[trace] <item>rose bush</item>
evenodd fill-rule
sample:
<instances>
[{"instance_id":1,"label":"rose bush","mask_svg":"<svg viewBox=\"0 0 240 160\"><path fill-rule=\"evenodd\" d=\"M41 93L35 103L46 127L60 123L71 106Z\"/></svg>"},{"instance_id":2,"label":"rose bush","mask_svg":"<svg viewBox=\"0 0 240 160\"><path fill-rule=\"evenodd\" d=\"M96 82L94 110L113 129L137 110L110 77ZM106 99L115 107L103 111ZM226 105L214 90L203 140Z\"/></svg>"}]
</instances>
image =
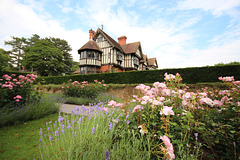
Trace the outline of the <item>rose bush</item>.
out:
<instances>
[{"instance_id":1,"label":"rose bush","mask_svg":"<svg viewBox=\"0 0 240 160\"><path fill-rule=\"evenodd\" d=\"M225 91L210 90L206 88L202 90L194 92L188 92L186 88L180 88L181 78L179 74L174 75L165 73L165 78L166 82L155 82L152 87L141 84L135 88L142 92L137 95L133 95L134 100L126 101L119 107L125 111L125 116L121 119L117 125L119 130L125 130L126 134L132 130L139 130L139 134L150 136L151 154L152 159L164 157L166 159L179 159L183 158L185 153L180 153L177 149L181 146L192 149L188 154L195 154L195 160L200 156L193 152L197 146L201 143L201 152L205 154L201 156L205 159L237 159L239 156L238 149L239 151L240 133L239 129L240 123L239 115L240 107L240 81L235 81L233 77L220 77L219 79L230 86L231 90ZM112 100L109 106L119 108ZM128 117L126 126L126 116ZM119 134L117 130L115 134Z\"/></svg>"},{"instance_id":2,"label":"rose bush","mask_svg":"<svg viewBox=\"0 0 240 160\"><path fill-rule=\"evenodd\" d=\"M0 107L8 106L21 105L26 103L26 102L39 99L38 93L34 91L34 89L32 83L36 80L37 76L33 74L28 74L25 76L21 75L17 76L14 74L10 75L4 74L0 80L0 91L1 89L0 96Z\"/></svg>"},{"instance_id":3,"label":"rose bush","mask_svg":"<svg viewBox=\"0 0 240 160\"><path fill-rule=\"evenodd\" d=\"M98 94L102 92L106 92L107 88L106 89L106 84L104 84L104 81L100 82L96 80L94 80L94 83L89 83L86 81L80 82L76 81L72 82L71 81L70 79L68 84L63 84L62 90L63 88L63 94L67 96L74 97L80 97L92 99L97 97Z\"/></svg>"}]
</instances>

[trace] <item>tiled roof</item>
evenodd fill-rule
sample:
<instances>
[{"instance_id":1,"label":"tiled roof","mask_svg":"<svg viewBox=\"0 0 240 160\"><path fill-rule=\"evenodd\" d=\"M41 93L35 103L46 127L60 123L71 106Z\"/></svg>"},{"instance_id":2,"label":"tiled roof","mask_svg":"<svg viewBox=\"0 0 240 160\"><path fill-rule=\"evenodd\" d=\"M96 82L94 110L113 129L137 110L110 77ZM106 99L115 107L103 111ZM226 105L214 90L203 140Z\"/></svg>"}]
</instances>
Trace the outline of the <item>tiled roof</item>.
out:
<instances>
[{"instance_id":1,"label":"tiled roof","mask_svg":"<svg viewBox=\"0 0 240 160\"><path fill-rule=\"evenodd\" d=\"M141 42L133 42L135 43L130 43L122 45L121 46L123 50L126 54L135 53L139 47L140 43Z\"/></svg>"},{"instance_id":2,"label":"tiled roof","mask_svg":"<svg viewBox=\"0 0 240 160\"><path fill-rule=\"evenodd\" d=\"M143 57L143 59L139 62L147 62L147 55L143 54L142 53Z\"/></svg>"},{"instance_id":3,"label":"tiled roof","mask_svg":"<svg viewBox=\"0 0 240 160\"><path fill-rule=\"evenodd\" d=\"M100 52L103 52L100 47L99 47L95 41L91 40L89 40L86 44L81 47L78 51L89 50L96 50Z\"/></svg>"},{"instance_id":4,"label":"tiled roof","mask_svg":"<svg viewBox=\"0 0 240 160\"><path fill-rule=\"evenodd\" d=\"M154 66L155 64L156 58L150 58L148 59L148 63L150 66Z\"/></svg>"},{"instance_id":5,"label":"tiled roof","mask_svg":"<svg viewBox=\"0 0 240 160\"><path fill-rule=\"evenodd\" d=\"M99 28L98 29L95 34L93 38L95 41L99 32L103 34L105 38L109 41L112 46L113 44L113 47L115 47L121 51L122 53L123 51L120 45L120 44L113 39L107 34Z\"/></svg>"}]
</instances>

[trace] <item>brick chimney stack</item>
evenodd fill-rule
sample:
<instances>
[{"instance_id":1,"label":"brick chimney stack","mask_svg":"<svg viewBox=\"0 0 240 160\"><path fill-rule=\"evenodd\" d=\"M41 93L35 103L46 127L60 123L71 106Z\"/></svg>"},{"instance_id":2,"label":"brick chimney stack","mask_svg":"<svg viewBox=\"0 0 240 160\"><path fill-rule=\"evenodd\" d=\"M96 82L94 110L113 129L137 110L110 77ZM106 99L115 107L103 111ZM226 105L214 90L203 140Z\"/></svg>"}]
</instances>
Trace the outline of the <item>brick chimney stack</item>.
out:
<instances>
[{"instance_id":1,"label":"brick chimney stack","mask_svg":"<svg viewBox=\"0 0 240 160\"><path fill-rule=\"evenodd\" d=\"M118 42L121 46L122 45L126 44L127 37L126 36L122 36L118 38Z\"/></svg>"},{"instance_id":2,"label":"brick chimney stack","mask_svg":"<svg viewBox=\"0 0 240 160\"><path fill-rule=\"evenodd\" d=\"M94 36L95 32L95 30L94 32L91 28L89 31L89 40L92 40Z\"/></svg>"}]
</instances>

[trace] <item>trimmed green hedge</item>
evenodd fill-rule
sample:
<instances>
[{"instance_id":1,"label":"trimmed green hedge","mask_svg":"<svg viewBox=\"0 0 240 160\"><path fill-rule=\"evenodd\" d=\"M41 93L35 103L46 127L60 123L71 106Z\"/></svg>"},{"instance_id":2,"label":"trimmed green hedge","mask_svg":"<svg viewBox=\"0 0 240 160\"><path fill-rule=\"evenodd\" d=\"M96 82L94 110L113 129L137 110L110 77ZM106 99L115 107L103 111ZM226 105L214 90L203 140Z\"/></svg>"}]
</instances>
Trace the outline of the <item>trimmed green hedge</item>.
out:
<instances>
[{"instance_id":1,"label":"trimmed green hedge","mask_svg":"<svg viewBox=\"0 0 240 160\"><path fill-rule=\"evenodd\" d=\"M110 73L95 74L79 75L71 75L61 76L43 77L39 77L36 82L40 82L42 84L62 84L68 82L70 78L73 81L80 81L78 82L85 81L92 82L95 80L99 81L104 80L107 85L111 83L116 84L130 84L149 83L153 83L158 81L160 82L164 81L164 73L173 74L179 73L183 79L183 83L190 84L202 83L207 82L219 82L218 77L223 76L234 76L236 80L240 80L240 65L230 65L228 66L222 66L200 67L185 68L175 69L163 69L159 70L137 71L126 72Z\"/></svg>"}]
</instances>

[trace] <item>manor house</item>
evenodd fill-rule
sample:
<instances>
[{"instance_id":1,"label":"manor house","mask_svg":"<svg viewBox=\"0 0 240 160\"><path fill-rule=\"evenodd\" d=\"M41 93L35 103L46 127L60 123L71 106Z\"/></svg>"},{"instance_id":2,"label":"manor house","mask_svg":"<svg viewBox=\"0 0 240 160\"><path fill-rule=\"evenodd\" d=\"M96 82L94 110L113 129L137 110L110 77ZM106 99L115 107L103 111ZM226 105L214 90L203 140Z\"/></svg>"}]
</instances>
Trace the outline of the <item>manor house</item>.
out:
<instances>
[{"instance_id":1,"label":"manor house","mask_svg":"<svg viewBox=\"0 0 240 160\"><path fill-rule=\"evenodd\" d=\"M143 54L141 44L140 42L126 43L127 37L125 36L119 37L117 42L102 30L99 27L96 32L91 29L89 32L89 41L85 44L77 51L80 56L80 70L77 72L81 74L98 73L111 72L116 71L121 72L125 71L144 70L156 69L158 66L156 58L148 58L147 55Z\"/></svg>"}]
</instances>

